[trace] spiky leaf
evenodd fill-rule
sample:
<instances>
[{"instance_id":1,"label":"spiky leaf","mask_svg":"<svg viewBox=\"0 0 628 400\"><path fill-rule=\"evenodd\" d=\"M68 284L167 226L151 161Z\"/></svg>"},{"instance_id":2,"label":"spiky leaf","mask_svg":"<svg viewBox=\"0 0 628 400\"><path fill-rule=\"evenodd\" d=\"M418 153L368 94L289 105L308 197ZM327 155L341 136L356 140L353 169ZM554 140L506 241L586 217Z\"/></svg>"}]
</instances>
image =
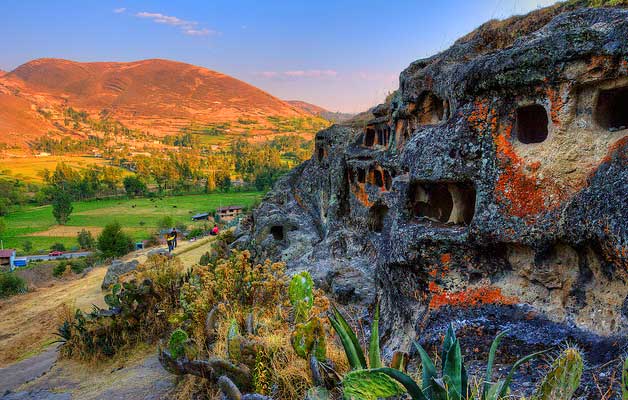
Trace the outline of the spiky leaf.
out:
<instances>
[{"instance_id":1,"label":"spiky leaf","mask_svg":"<svg viewBox=\"0 0 628 400\"><path fill-rule=\"evenodd\" d=\"M358 356L358 354L352 341L343 325L333 316L329 316L329 320L332 326L337 333L340 338L342 344L345 351L346 356L350 365L351 369L364 369Z\"/></svg>"},{"instance_id":2,"label":"spiky leaf","mask_svg":"<svg viewBox=\"0 0 628 400\"><path fill-rule=\"evenodd\" d=\"M381 368L382 366L380 351L379 340L379 332L378 328L379 322L379 302L376 306L375 313L372 324L370 341L369 350L369 358L370 368Z\"/></svg>"},{"instance_id":3,"label":"spiky leaf","mask_svg":"<svg viewBox=\"0 0 628 400\"><path fill-rule=\"evenodd\" d=\"M433 383L433 379L437 378L437 373L436 368L434 364L427 353L419 343L415 342L414 344L418 351L421 359L422 371L422 387L423 391L427 394L429 398L433 398L434 394L432 388Z\"/></svg>"},{"instance_id":4,"label":"spiky leaf","mask_svg":"<svg viewBox=\"0 0 628 400\"><path fill-rule=\"evenodd\" d=\"M355 333L346 320L336 307L333 307L333 311L335 319L344 330L347 336L352 343L355 351L355 355L359 361L357 369L367 369L368 367L364 354L359 342Z\"/></svg>"},{"instance_id":5,"label":"spiky leaf","mask_svg":"<svg viewBox=\"0 0 628 400\"><path fill-rule=\"evenodd\" d=\"M494 363L496 352L498 348L502 338L507 332L506 330L499 333L498 334L493 341L489 351L488 363L486 368L485 381L483 386L482 395L482 400L487 400L488 392L491 387L492 375L492 371Z\"/></svg>"}]
</instances>

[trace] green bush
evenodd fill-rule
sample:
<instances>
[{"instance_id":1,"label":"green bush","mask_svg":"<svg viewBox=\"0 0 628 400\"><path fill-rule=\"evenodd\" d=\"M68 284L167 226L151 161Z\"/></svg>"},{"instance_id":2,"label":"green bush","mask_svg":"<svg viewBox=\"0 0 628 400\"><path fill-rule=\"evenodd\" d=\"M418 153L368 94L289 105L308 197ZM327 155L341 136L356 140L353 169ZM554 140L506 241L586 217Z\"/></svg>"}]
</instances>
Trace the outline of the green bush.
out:
<instances>
[{"instance_id":1,"label":"green bush","mask_svg":"<svg viewBox=\"0 0 628 400\"><path fill-rule=\"evenodd\" d=\"M101 251L103 258L110 258L122 256L128 253L134 249L134 243L131 237L124 233L119 223L118 222L114 222L107 225L106 226L98 237L97 242L97 248Z\"/></svg>"},{"instance_id":2,"label":"green bush","mask_svg":"<svg viewBox=\"0 0 628 400\"><path fill-rule=\"evenodd\" d=\"M53 269L52 273L54 277L60 277L64 274L66 270L68 265L68 261L63 260L58 263Z\"/></svg>"},{"instance_id":3,"label":"green bush","mask_svg":"<svg viewBox=\"0 0 628 400\"><path fill-rule=\"evenodd\" d=\"M64 244L62 243L56 242L58 243L54 243L51 247L51 250L56 251L66 251L66 248Z\"/></svg>"},{"instance_id":4,"label":"green bush","mask_svg":"<svg viewBox=\"0 0 628 400\"><path fill-rule=\"evenodd\" d=\"M26 292L27 288L26 282L21 278L13 273L7 272L0 272L0 298L3 298Z\"/></svg>"},{"instance_id":5,"label":"green bush","mask_svg":"<svg viewBox=\"0 0 628 400\"><path fill-rule=\"evenodd\" d=\"M78 233L77 237L77 241L81 249L88 249L90 250L95 248L95 241L90 231L85 230L87 229L83 229Z\"/></svg>"},{"instance_id":6,"label":"green bush","mask_svg":"<svg viewBox=\"0 0 628 400\"><path fill-rule=\"evenodd\" d=\"M205 232L202 228L195 228L189 232L188 237L193 238L203 236Z\"/></svg>"},{"instance_id":7,"label":"green bush","mask_svg":"<svg viewBox=\"0 0 628 400\"><path fill-rule=\"evenodd\" d=\"M71 271L75 273L75 274L79 274L83 272L84 270L88 268L88 266L85 260L73 260L70 264Z\"/></svg>"}]
</instances>

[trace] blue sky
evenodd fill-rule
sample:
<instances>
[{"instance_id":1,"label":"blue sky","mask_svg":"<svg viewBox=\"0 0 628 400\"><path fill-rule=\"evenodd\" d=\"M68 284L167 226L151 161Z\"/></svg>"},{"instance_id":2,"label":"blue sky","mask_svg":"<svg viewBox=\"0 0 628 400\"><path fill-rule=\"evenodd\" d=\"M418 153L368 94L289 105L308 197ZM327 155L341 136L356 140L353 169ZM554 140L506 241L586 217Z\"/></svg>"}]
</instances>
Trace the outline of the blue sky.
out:
<instances>
[{"instance_id":1,"label":"blue sky","mask_svg":"<svg viewBox=\"0 0 628 400\"><path fill-rule=\"evenodd\" d=\"M330 0L308 1L239 1L235 0L171 1L135 1L113 0L84 1L20 1L0 0L0 69L10 70L32 59L44 57L64 58L80 61L130 61L149 58L165 58L202 66L228 74L257 86L280 98L304 100L336 111L356 112L382 101L387 93L397 87L399 74L410 62L433 54L451 45L453 41L491 18L502 18L550 4L555 0L476 0L338 1Z\"/></svg>"}]
</instances>

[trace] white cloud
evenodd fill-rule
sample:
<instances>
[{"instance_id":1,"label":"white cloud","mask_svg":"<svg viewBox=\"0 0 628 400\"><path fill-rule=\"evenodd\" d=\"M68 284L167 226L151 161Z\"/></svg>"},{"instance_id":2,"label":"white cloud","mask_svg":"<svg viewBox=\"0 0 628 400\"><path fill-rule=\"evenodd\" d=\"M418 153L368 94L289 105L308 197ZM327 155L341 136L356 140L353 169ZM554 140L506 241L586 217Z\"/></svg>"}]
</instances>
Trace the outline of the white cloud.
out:
<instances>
[{"instance_id":1,"label":"white cloud","mask_svg":"<svg viewBox=\"0 0 628 400\"><path fill-rule=\"evenodd\" d=\"M205 28L198 27L198 22L185 20L180 18L159 13L147 12L139 12L134 15L139 18L149 19L156 23L163 24L176 27L180 29L182 33L192 36L204 36L217 34L219 32Z\"/></svg>"},{"instance_id":2,"label":"white cloud","mask_svg":"<svg viewBox=\"0 0 628 400\"><path fill-rule=\"evenodd\" d=\"M126 8L122 8L124 7L120 8L117 8L113 10L113 12L118 14L123 13L126 11Z\"/></svg>"}]
</instances>

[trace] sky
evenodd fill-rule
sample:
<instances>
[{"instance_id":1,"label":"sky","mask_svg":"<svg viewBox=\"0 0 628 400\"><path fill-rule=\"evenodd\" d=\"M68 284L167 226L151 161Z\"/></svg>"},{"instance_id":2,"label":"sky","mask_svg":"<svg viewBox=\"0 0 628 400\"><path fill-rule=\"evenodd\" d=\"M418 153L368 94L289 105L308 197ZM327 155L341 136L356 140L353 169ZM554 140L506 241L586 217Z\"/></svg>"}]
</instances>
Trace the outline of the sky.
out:
<instances>
[{"instance_id":1,"label":"sky","mask_svg":"<svg viewBox=\"0 0 628 400\"><path fill-rule=\"evenodd\" d=\"M103 0L94 1L0 0L0 69L9 71L30 60L45 57L61 58L79 61L130 61L152 58L164 58L201 66L227 74L254 85L282 99L307 101L333 111L359 112L383 101L387 93L398 88L398 74L414 60L427 57L447 48L458 38L492 18L503 18L551 4L556 0L423 0L351 1L335 0L301 1L249 0L149 1Z\"/></svg>"}]
</instances>

